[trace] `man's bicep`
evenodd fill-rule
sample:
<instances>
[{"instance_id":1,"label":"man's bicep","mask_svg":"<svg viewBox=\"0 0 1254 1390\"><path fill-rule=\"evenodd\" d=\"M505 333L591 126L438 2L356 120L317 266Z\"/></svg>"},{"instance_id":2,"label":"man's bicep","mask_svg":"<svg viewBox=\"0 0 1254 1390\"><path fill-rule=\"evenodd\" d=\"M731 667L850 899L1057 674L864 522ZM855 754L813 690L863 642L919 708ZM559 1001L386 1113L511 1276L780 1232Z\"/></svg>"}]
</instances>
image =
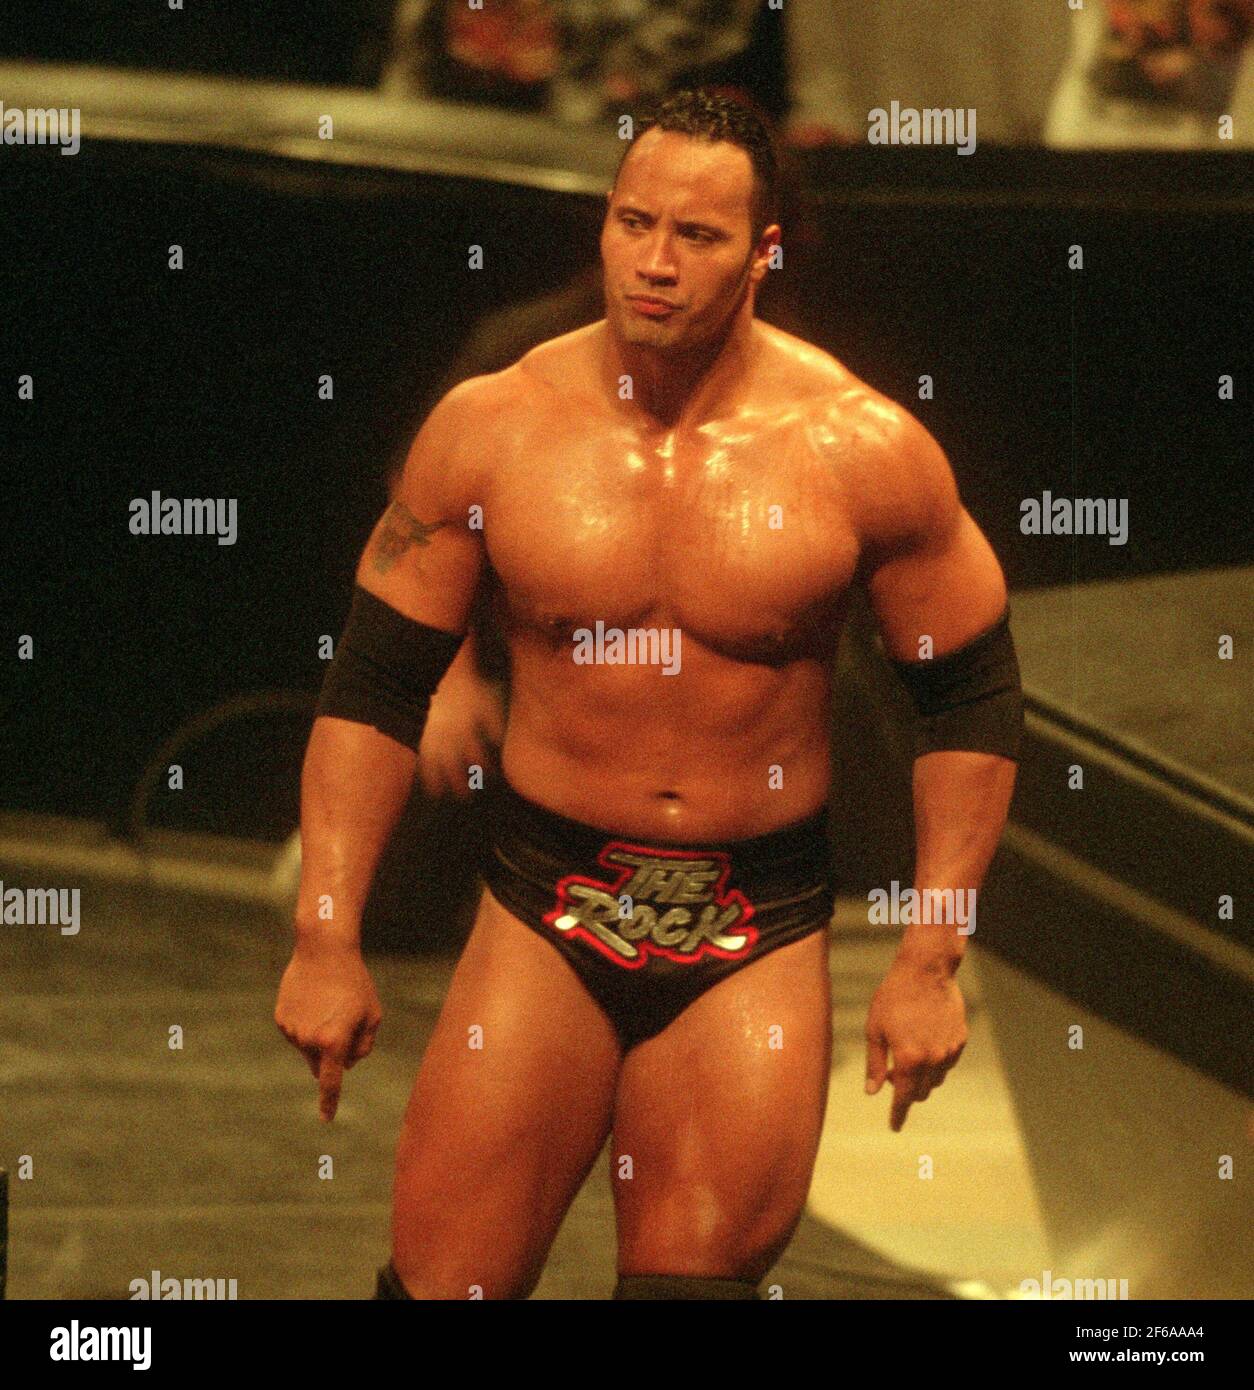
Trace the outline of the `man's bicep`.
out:
<instances>
[{"instance_id":1,"label":"man's bicep","mask_svg":"<svg viewBox=\"0 0 1254 1390\"><path fill-rule=\"evenodd\" d=\"M1006 609L1007 593L1002 569L991 546L965 508L958 504L943 526L872 570L866 586L888 656L895 660L916 660L921 656L920 638L930 637L932 653L938 656L957 648L996 623Z\"/></svg>"},{"instance_id":2,"label":"man's bicep","mask_svg":"<svg viewBox=\"0 0 1254 1390\"><path fill-rule=\"evenodd\" d=\"M898 520L881 526L878 549L864 555L867 589L889 659L915 704L915 758L942 752L981 752L1017 762L1023 731L1022 684L1009 623L1005 579L991 546L960 501L952 473L940 447L922 427L911 421L902 431L897 470L886 469L886 478L895 484Z\"/></svg>"},{"instance_id":3,"label":"man's bicep","mask_svg":"<svg viewBox=\"0 0 1254 1390\"><path fill-rule=\"evenodd\" d=\"M482 569L482 530L466 492L464 468L459 454L464 438L457 425L464 408L454 392L444 398L424 423L410 449L396 493L374 528L355 572L357 583L411 619L450 632L465 632Z\"/></svg>"}]
</instances>

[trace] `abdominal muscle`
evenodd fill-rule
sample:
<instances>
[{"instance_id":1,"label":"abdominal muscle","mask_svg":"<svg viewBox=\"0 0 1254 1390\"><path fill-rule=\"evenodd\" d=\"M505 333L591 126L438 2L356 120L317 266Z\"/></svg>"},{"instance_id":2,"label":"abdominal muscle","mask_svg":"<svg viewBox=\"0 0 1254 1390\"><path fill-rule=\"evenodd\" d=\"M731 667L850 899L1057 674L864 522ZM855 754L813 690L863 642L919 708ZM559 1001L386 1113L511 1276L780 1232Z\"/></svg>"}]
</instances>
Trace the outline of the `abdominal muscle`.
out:
<instances>
[{"instance_id":1,"label":"abdominal muscle","mask_svg":"<svg viewBox=\"0 0 1254 1390\"><path fill-rule=\"evenodd\" d=\"M830 777L830 675L824 663L808 659L776 667L732 661L686 641L682 669L672 677L651 666L574 666L568 650L552 651L541 642L517 638L512 644L511 701L500 763L507 781L522 795L565 816L620 834L682 842L728 840L760 835L807 818L827 802Z\"/></svg>"}]
</instances>

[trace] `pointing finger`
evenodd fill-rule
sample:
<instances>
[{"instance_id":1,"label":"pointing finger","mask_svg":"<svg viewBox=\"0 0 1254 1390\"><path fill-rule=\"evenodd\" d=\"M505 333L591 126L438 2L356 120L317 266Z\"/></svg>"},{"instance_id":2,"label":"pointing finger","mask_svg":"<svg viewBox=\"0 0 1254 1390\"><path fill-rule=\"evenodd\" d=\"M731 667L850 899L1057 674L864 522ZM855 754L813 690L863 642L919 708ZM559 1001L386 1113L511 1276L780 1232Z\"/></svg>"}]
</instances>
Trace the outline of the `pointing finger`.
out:
<instances>
[{"instance_id":1,"label":"pointing finger","mask_svg":"<svg viewBox=\"0 0 1254 1390\"><path fill-rule=\"evenodd\" d=\"M323 1053L320 1070L318 1074L320 1111L323 1119L328 1122L333 1119L337 1108L342 1082L344 1067L340 1059L329 1052Z\"/></svg>"},{"instance_id":2,"label":"pointing finger","mask_svg":"<svg viewBox=\"0 0 1254 1390\"><path fill-rule=\"evenodd\" d=\"M890 1128L896 1132L904 1125L910 1106L920 1100L925 1068L922 1064L915 1062L908 1064L896 1063L890 1077L893 1088L893 1102L890 1114Z\"/></svg>"},{"instance_id":3,"label":"pointing finger","mask_svg":"<svg viewBox=\"0 0 1254 1390\"><path fill-rule=\"evenodd\" d=\"M913 1091L905 1084L899 1087L895 1086L890 1116L890 1129L894 1132L899 1132L904 1125L909 1109L914 1100Z\"/></svg>"},{"instance_id":4,"label":"pointing finger","mask_svg":"<svg viewBox=\"0 0 1254 1390\"><path fill-rule=\"evenodd\" d=\"M887 1048L881 1036L868 1036L865 1093L872 1095L877 1093L884 1081L887 1070Z\"/></svg>"}]
</instances>

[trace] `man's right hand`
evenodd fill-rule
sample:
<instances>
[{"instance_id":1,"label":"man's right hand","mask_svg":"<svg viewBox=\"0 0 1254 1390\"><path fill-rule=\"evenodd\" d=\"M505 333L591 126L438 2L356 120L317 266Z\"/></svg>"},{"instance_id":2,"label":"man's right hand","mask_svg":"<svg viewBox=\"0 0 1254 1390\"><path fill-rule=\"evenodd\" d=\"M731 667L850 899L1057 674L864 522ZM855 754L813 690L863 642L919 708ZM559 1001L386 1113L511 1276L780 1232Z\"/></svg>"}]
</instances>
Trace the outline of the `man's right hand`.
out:
<instances>
[{"instance_id":1,"label":"man's right hand","mask_svg":"<svg viewBox=\"0 0 1254 1390\"><path fill-rule=\"evenodd\" d=\"M334 1119L344 1072L370 1053L382 1015L376 991L357 947L321 942L313 944L299 940L282 978L274 1017L279 1030L304 1056L319 1085L319 1107L324 1122Z\"/></svg>"},{"instance_id":2,"label":"man's right hand","mask_svg":"<svg viewBox=\"0 0 1254 1390\"><path fill-rule=\"evenodd\" d=\"M426 796L435 799L449 794L465 801L470 797L469 767L495 768L505 730L505 710L501 691L492 683L467 669L459 659L446 675L432 698L418 750L417 772Z\"/></svg>"}]
</instances>

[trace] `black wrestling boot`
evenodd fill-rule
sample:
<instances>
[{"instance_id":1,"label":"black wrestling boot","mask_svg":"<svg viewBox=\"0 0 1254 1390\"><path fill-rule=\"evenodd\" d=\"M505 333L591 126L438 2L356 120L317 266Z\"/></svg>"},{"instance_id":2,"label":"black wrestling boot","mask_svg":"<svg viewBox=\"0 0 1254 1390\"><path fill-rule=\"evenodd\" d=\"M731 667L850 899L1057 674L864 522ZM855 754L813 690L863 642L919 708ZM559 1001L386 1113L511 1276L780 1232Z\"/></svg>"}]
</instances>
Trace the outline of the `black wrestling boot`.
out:
<instances>
[{"instance_id":1,"label":"black wrestling boot","mask_svg":"<svg viewBox=\"0 0 1254 1390\"><path fill-rule=\"evenodd\" d=\"M756 1282L704 1276L672 1275L636 1275L632 1276L620 1276L613 1296L614 1300L648 1299L675 1300L755 1300L759 1298Z\"/></svg>"},{"instance_id":2,"label":"black wrestling boot","mask_svg":"<svg viewBox=\"0 0 1254 1390\"><path fill-rule=\"evenodd\" d=\"M372 1300L396 1300L415 1301L412 1296L406 1289L396 1272L390 1259L378 1272L376 1290Z\"/></svg>"}]
</instances>

